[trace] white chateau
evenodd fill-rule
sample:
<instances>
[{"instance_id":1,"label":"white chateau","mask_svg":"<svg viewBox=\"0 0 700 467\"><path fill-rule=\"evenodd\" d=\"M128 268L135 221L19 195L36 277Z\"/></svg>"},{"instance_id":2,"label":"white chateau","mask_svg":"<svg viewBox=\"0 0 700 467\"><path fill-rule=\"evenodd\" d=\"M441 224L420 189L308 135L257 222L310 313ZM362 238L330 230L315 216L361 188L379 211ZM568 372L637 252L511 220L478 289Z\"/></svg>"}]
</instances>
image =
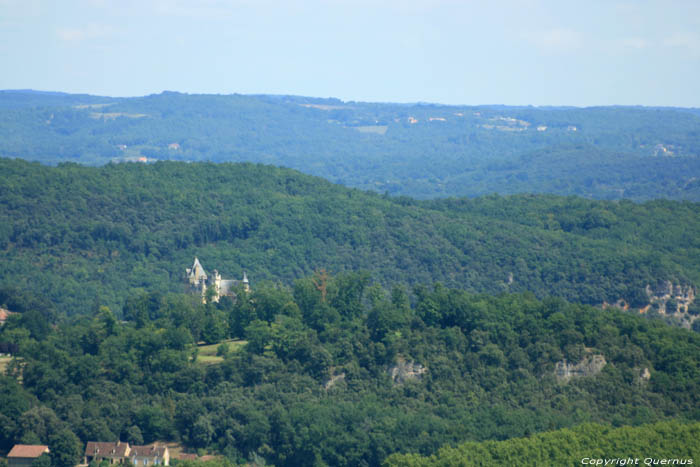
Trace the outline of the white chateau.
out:
<instances>
[{"instance_id":1,"label":"white chateau","mask_svg":"<svg viewBox=\"0 0 700 467\"><path fill-rule=\"evenodd\" d=\"M199 261L195 256L193 267L186 269L187 278L190 286L193 290L201 293L202 302L206 303L207 292L208 288L213 288L212 302L218 303L222 296L236 296L232 289L236 286L241 285L246 292L250 292L249 282L246 274L244 271L242 280L223 279L217 270L213 270L213 276L210 278Z\"/></svg>"}]
</instances>

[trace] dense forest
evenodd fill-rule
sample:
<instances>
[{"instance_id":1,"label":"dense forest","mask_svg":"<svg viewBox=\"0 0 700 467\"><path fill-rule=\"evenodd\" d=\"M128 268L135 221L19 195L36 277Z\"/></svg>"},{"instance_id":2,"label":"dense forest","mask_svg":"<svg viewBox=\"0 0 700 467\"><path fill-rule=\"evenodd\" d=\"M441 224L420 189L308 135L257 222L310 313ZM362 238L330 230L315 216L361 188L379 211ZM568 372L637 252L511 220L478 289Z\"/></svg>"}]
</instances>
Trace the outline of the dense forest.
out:
<instances>
[{"instance_id":1,"label":"dense forest","mask_svg":"<svg viewBox=\"0 0 700 467\"><path fill-rule=\"evenodd\" d=\"M317 273L286 286L272 284L204 305L193 295L146 293L130 296L125 302L122 321L103 304L92 315L56 320L54 310L29 294L2 289L3 300L29 304L0 328L0 341L15 343L19 347L0 382L0 451L16 443L47 443L59 460L52 465L71 465L87 440L132 442L176 441L196 453L220 453L233 462L262 461L277 465L379 465L393 453L415 454L409 458L391 457L387 465L426 465L419 456L434 455L442 446L465 442L473 443L439 451L438 458L462 456L466 449L484 459L536 451L541 464L553 465L565 455L691 456L698 453L697 422L700 418L700 334L623 312L567 303L560 299L537 300L530 294L482 295L434 284L384 289L365 273ZM217 357L202 359L197 342L218 343ZM610 435L597 438L599 450L584 451L594 429ZM568 377L560 371L569 364L587 368ZM531 439L503 444L473 444L524 437ZM644 439L663 440L646 447L640 444ZM553 434L533 435L563 428L572 429ZM609 431L627 425L640 428Z\"/></svg>"},{"instance_id":2,"label":"dense forest","mask_svg":"<svg viewBox=\"0 0 700 467\"><path fill-rule=\"evenodd\" d=\"M195 96L167 93L137 99L17 91L0 93L0 302L5 321L0 331L0 361L0 456L17 443L48 445L52 452L34 467L73 467L88 441L172 442L191 453L219 455L205 467L272 464L277 466L580 465L582 458L700 459L700 332L700 303L693 299L700 281L700 114L695 110L659 108L555 108L371 104L285 96ZM227 279L251 278L251 290L238 285L218 302L187 290L185 272L195 257Z\"/></svg>"},{"instance_id":3,"label":"dense forest","mask_svg":"<svg viewBox=\"0 0 700 467\"><path fill-rule=\"evenodd\" d=\"M97 166L115 160L250 161L289 167L352 187L420 198L523 193L551 193L601 199L645 200L663 198L700 201L700 113L695 109L624 107L579 108L557 107L462 106L378 104L290 96L244 95L189 95L170 92L137 98L118 98L23 91L0 91L0 156L21 158L54 164L70 161Z\"/></svg>"},{"instance_id":4,"label":"dense forest","mask_svg":"<svg viewBox=\"0 0 700 467\"><path fill-rule=\"evenodd\" d=\"M607 459L609 465L696 465L694 461L700 457L700 423L684 424L673 422L661 422L644 426L612 428L608 426L596 424L585 424L574 428L539 434L527 439L515 439L504 441L470 442L461 444L456 448L442 448L437 455L426 457L412 454L390 456L385 465L389 467L427 467L512 465L529 466L552 465L604 465Z\"/></svg>"},{"instance_id":5,"label":"dense forest","mask_svg":"<svg viewBox=\"0 0 700 467\"><path fill-rule=\"evenodd\" d=\"M52 302L62 314L86 313L103 303L119 314L126 298L142 292L184 292L184 271L197 255L208 270L217 269L227 278L240 278L245 269L254 285L269 281L291 285L294 280L324 268L332 273L367 270L373 279L386 286L431 284L437 280L448 286L479 293L530 292L539 297L558 296L573 302L599 305L623 300L636 310L651 302L646 290L665 283L694 288L700 281L700 236L700 205L688 202L656 201L638 204L627 201L596 201L548 195L489 196L484 198L419 201L350 189L290 170L261 165L166 162L151 164L111 164L98 168L65 163L54 168L18 160L0 159L0 283L32 292ZM696 303L688 310L692 316L699 314Z\"/></svg>"}]
</instances>

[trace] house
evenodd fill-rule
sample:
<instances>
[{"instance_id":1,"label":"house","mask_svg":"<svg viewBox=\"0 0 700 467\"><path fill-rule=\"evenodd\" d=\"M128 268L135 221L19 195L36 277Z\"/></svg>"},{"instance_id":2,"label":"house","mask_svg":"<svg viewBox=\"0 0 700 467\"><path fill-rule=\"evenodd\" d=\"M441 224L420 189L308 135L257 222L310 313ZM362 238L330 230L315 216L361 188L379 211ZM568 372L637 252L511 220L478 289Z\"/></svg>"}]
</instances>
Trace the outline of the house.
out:
<instances>
[{"instance_id":1,"label":"house","mask_svg":"<svg viewBox=\"0 0 700 467\"><path fill-rule=\"evenodd\" d=\"M89 441L86 446L83 463L87 464L94 460L98 462L102 460L108 460L110 464L115 464L124 462L128 457L131 450L128 443L122 443L121 441L113 442L99 442Z\"/></svg>"},{"instance_id":2,"label":"house","mask_svg":"<svg viewBox=\"0 0 700 467\"><path fill-rule=\"evenodd\" d=\"M12 448L7 457L8 467L31 467L31 466L35 460L45 453L49 453L49 448L45 445L29 445L17 444Z\"/></svg>"},{"instance_id":3,"label":"house","mask_svg":"<svg viewBox=\"0 0 700 467\"><path fill-rule=\"evenodd\" d=\"M186 275L190 288L195 292L201 293L203 303L206 303L207 293L208 288L213 288L212 301L217 303L222 296L235 296L232 288L241 285L246 292L250 292L249 282L246 274L244 271L242 280L223 279L216 269L211 277L207 274L196 256L192 267L186 269Z\"/></svg>"},{"instance_id":4,"label":"house","mask_svg":"<svg viewBox=\"0 0 700 467\"><path fill-rule=\"evenodd\" d=\"M161 465L168 466L170 458L168 447L156 444L144 446L132 446L129 456L129 459L133 465L138 466Z\"/></svg>"}]
</instances>

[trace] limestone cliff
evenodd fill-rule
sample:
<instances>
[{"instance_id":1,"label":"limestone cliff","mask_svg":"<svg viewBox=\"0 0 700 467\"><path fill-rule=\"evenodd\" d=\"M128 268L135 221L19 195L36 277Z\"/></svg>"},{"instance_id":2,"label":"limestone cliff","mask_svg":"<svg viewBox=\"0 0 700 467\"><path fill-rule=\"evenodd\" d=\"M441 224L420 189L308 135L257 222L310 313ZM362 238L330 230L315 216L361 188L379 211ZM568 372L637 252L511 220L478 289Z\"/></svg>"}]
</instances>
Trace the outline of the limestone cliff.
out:
<instances>
[{"instance_id":1,"label":"limestone cliff","mask_svg":"<svg viewBox=\"0 0 700 467\"><path fill-rule=\"evenodd\" d=\"M577 364L570 363L565 360L560 361L556 363L554 373L556 378L560 381L567 382L572 378L588 376L593 376L601 372L607 363L606 360L602 354L588 354Z\"/></svg>"},{"instance_id":2,"label":"limestone cliff","mask_svg":"<svg viewBox=\"0 0 700 467\"><path fill-rule=\"evenodd\" d=\"M427 368L420 364L411 361L407 361L400 357L397 360L396 364L388 368L387 372L395 384L402 384L407 381L413 379L419 379L427 372Z\"/></svg>"},{"instance_id":3,"label":"limestone cliff","mask_svg":"<svg viewBox=\"0 0 700 467\"><path fill-rule=\"evenodd\" d=\"M638 310L642 314L650 312L656 312L663 316L673 318L671 321L683 327L690 329L694 321L700 317L697 313L697 305L695 304L696 292L694 287L690 285L675 284L668 280L659 282L656 286L646 285L645 292L648 300L646 305ZM624 299L620 299L613 303L605 302L601 305L605 308L613 307L625 310L631 309L629 305Z\"/></svg>"}]
</instances>

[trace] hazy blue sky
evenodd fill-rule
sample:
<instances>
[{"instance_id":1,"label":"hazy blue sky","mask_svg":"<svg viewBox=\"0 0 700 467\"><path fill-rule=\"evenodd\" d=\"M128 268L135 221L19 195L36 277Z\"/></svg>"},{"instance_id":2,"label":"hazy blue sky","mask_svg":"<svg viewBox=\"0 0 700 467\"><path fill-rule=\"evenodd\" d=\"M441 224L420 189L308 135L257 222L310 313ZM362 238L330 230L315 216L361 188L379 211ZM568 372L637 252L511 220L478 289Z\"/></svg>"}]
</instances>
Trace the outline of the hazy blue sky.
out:
<instances>
[{"instance_id":1,"label":"hazy blue sky","mask_svg":"<svg viewBox=\"0 0 700 467\"><path fill-rule=\"evenodd\" d=\"M169 90L193 93L263 93L334 97L349 100L406 102L424 101L457 104L609 105L622 104L700 106L700 1L532 0L311 0L301 1L245 0L0 0L0 89L28 88L120 96L144 95Z\"/></svg>"}]
</instances>

